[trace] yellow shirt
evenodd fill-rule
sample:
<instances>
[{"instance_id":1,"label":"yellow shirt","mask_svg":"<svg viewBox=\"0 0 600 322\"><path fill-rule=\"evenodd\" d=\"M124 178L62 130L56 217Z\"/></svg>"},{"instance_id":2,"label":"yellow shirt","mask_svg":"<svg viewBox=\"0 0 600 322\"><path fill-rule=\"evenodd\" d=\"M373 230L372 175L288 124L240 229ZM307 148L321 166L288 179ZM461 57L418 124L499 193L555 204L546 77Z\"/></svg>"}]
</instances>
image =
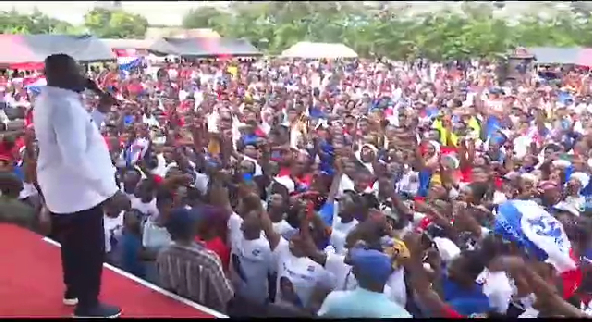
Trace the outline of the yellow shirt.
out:
<instances>
[{"instance_id":1,"label":"yellow shirt","mask_svg":"<svg viewBox=\"0 0 600 322\"><path fill-rule=\"evenodd\" d=\"M458 141L458 137L451 132L450 133L445 129L440 120L435 120L432 125L433 129L435 129L439 131L440 135L440 143L444 146L448 146L449 139L453 141L449 141L455 144L453 145L456 145Z\"/></svg>"},{"instance_id":2,"label":"yellow shirt","mask_svg":"<svg viewBox=\"0 0 600 322\"><path fill-rule=\"evenodd\" d=\"M229 73L233 76L236 77L238 71L236 66L229 66L227 69L228 73Z\"/></svg>"},{"instance_id":3,"label":"yellow shirt","mask_svg":"<svg viewBox=\"0 0 600 322\"><path fill-rule=\"evenodd\" d=\"M451 142L454 146L458 146L458 136L451 132L450 133L445 129L440 120L433 121L432 127L440 132L440 143L445 146L450 145L447 143ZM476 118L472 116L467 123L468 127L473 129L479 138L481 129L481 128Z\"/></svg>"}]
</instances>

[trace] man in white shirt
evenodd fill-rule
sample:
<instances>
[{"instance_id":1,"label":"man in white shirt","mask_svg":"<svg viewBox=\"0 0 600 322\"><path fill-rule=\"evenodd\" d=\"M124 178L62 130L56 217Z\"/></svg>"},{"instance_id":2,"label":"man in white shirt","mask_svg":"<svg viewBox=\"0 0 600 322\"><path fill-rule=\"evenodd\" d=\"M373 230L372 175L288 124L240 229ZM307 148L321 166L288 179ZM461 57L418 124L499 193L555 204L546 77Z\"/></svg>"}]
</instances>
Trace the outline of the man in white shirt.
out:
<instances>
[{"instance_id":1,"label":"man in white shirt","mask_svg":"<svg viewBox=\"0 0 600 322\"><path fill-rule=\"evenodd\" d=\"M63 278L66 288L63 303L69 305L77 305L74 311L74 317L117 317L122 312L119 308L101 304L97 301L100 290L102 267L105 254L103 218L102 206L107 203L122 209L127 207L127 198L119 191L114 178L115 169L112 164L108 149L96 125L83 105L81 94L86 88L92 89L96 87L80 73L80 68L70 56L62 54L48 56L45 63L47 85L38 99L34 110L35 130L38 139L39 155L37 165L37 177L47 208L51 213L52 225L61 244L61 258L63 270ZM104 95L101 99L99 112L106 112L114 102L110 96Z\"/></svg>"},{"instance_id":2,"label":"man in white shirt","mask_svg":"<svg viewBox=\"0 0 600 322\"><path fill-rule=\"evenodd\" d=\"M390 257L383 253L377 250L369 249L355 248L350 251L349 258L353 266L353 270L358 286L356 289L349 291L332 291L323 302L318 312L319 317L332 318L412 318L412 316L401 306L389 298L384 293L384 289L387 282L393 271Z\"/></svg>"}]
</instances>

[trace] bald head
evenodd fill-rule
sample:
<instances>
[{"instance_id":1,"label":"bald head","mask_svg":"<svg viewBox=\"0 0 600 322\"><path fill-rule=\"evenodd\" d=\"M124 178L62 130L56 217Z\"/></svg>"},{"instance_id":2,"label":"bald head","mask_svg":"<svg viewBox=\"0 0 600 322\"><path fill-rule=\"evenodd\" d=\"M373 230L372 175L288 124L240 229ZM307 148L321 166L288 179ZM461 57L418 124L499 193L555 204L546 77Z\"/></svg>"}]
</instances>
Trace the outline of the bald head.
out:
<instances>
[{"instance_id":1,"label":"bald head","mask_svg":"<svg viewBox=\"0 0 600 322\"><path fill-rule=\"evenodd\" d=\"M79 66L75 60L70 56L66 54L61 53L59 54L55 54L48 56L45 60L45 72L47 81L49 86L54 86L72 90L79 92L84 90L85 86L84 77L81 75Z\"/></svg>"},{"instance_id":2,"label":"bald head","mask_svg":"<svg viewBox=\"0 0 600 322\"><path fill-rule=\"evenodd\" d=\"M55 78L59 75L74 69L76 63L72 57L66 54L54 54L49 56L45 60L45 69L46 75L48 79Z\"/></svg>"}]
</instances>

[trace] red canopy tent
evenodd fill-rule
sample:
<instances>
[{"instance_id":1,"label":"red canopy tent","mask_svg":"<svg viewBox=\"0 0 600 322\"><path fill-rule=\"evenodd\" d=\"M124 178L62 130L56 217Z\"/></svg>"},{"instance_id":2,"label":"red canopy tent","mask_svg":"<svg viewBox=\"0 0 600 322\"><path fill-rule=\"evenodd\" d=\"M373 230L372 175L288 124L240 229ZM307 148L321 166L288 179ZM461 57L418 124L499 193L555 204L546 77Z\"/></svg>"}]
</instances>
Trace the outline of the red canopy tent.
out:
<instances>
[{"instance_id":1,"label":"red canopy tent","mask_svg":"<svg viewBox=\"0 0 600 322\"><path fill-rule=\"evenodd\" d=\"M106 61L116 59L110 48L97 38L90 36L37 35L0 35L0 46L6 50L0 51L0 66L16 69L29 70L43 69L43 63L46 57L53 54L61 53L68 54L76 60L82 62Z\"/></svg>"},{"instance_id":2,"label":"red canopy tent","mask_svg":"<svg viewBox=\"0 0 600 322\"><path fill-rule=\"evenodd\" d=\"M590 68L591 70L592 66L592 49L590 48L588 49L582 49L579 54L578 57L578 65L584 66Z\"/></svg>"},{"instance_id":3,"label":"red canopy tent","mask_svg":"<svg viewBox=\"0 0 600 322\"><path fill-rule=\"evenodd\" d=\"M0 35L0 47L6 49L1 51L0 52L0 65L9 67L13 69L24 69L28 70L35 69L35 64L40 62L38 57L31 49L28 45L24 43L24 38L16 35Z\"/></svg>"}]
</instances>

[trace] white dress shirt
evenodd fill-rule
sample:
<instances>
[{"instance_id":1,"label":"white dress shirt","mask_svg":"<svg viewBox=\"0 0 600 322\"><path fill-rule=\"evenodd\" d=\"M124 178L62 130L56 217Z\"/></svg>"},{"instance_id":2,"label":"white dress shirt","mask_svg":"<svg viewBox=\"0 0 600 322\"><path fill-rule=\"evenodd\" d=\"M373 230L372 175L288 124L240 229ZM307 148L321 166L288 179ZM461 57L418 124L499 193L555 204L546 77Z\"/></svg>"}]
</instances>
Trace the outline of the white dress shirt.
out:
<instances>
[{"instance_id":1,"label":"white dress shirt","mask_svg":"<svg viewBox=\"0 0 600 322\"><path fill-rule=\"evenodd\" d=\"M107 145L90 115L85 109L80 95L76 92L56 87L46 86L37 100L34 112L34 127L38 141L39 153L37 168L38 183L44 195L48 209L52 212L64 214L91 209L118 191L114 176L116 170L112 164Z\"/></svg>"}]
</instances>

